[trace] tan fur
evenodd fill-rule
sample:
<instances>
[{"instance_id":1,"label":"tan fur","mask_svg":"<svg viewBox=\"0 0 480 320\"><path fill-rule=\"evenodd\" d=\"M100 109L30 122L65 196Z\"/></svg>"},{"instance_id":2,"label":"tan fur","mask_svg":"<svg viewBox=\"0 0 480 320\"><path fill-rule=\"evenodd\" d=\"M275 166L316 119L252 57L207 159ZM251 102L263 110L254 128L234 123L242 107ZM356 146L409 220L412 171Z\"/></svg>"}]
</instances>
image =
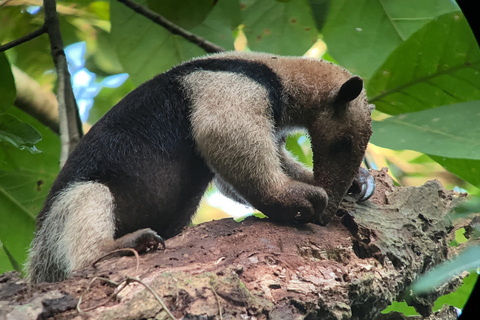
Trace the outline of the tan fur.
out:
<instances>
[{"instance_id":1,"label":"tan fur","mask_svg":"<svg viewBox=\"0 0 480 320\"><path fill-rule=\"evenodd\" d=\"M266 90L251 79L237 74L224 72L199 71L190 74L183 79L193 102L191 117L193 133L198 149L211 168L222 176L224 180L239 187L248 188L244 183L253 183L257 186L259 191L272 192L283 187L289 179L282 171L277 151Z\"/></svg>"},{"instance_id":2,"label":"tan fur","mask_svg":"<svg viewBox=\"0 0 480 320\"><path fill-rule=\"evenodd\" d=\"M241 59L259 62L264 64L271 68L279 77L286 91L293 97L295 102L300 106L309 108L318 105L319 101L327 102L327 98L332 91L339 88L345 81L351 78L351 73L341 67L327 61L304 57L287 57L264 53L240 52L227 52L205 57L213 59L223 58L228 59ZM322 106L327 108L327 103Z\"/></svg>"},{"instance_id":3,"label":"tan fur","mask_svg":"<svg viewBox=\"0 0 480 320\"><path fill-rule=\"evenodd\" d=\"M291 155L283 146L279 146L279 152L282 168L287 175L291 178L295 180L301 181L309 184L314 185L314 176L312 171L306 167Z\"/></svg>"},{"instance_id":4,"label":"tan fur","mask_svg":"<svg viewBox=\"0 0 480 320\"><path fill-rule=\"evenodd\" d=\"M57 277L64 278L72 271L88 265L104 254L105 248L112 244L115 229L113 212L114 208L113 196L107 186L91 181L74 183L57 195L50 210L37 234L32 244L26 269L28 273L27 277L30 282L37 282L38 278L44 281L55 281ZM55 265L63 266L61 271L50 270Z\"/></svg>"}]
</instances>

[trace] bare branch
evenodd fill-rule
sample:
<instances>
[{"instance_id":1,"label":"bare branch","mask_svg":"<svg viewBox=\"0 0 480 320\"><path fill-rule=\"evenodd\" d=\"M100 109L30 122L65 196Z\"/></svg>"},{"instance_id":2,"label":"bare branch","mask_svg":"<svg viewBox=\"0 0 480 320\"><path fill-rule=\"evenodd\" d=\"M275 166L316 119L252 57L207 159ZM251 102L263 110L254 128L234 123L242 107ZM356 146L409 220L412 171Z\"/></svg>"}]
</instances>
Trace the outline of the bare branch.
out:
<instances>
[{"instance_id":1,"label":"bare branch","mask_svg":"<svg viewBox=\"0 0 480 320\"><path fill-rule=\"evenodd\" d=\"M22 37L0 46L0 52L6 51L7 50L24 43L33 39L47 32L47 28L45 24L41 26L41 27L34 31Z\"/></svg>"},{"instance_id":2,"label":"bare branch","mask_svg":"<svg viewBox=\"0 0 480 320\"><path fill-rule=\"evenodd\" d=\"M55 96L52 92L43 90L38 82L33 79L21 70L14 66L12 66L12 72L14 76L17 96L14 104L20 109L32 116L51 129L54 133L59 134L58 102Z\"/></svg>"},{"instance_id":3,"label":"bare branch","mask_svg":"<svg viewBox=\"0 0 480 320\"><path fill-rule=\"evenodd\" d=\"M65 54L63 48L63 41L61 37L61 32L56 10L56 0L44 0L45 20L45 24L47 28L51 46L51 51L57 73L58 90L57 95L59 109L60 129L60 136L62 148L60 160L61 167L65 163L68 156L75 148L83 135L81 122L72 88Z\"/></svg>"},{"instance_id":4,"label":"bare branch","mask_svg":"<svg viewBox=\"0 0 480 320\"><path fill-rule=\"evenodd\" d=\"M209 53L214 53L227 51L222 47L217 45L182 28L176 25L165 18L159 14L131 0L117 0L130 8L134 11L142 15L163 27L173 34L181 36L187 40L197 45Z\"/></svg>"}]
</instances>

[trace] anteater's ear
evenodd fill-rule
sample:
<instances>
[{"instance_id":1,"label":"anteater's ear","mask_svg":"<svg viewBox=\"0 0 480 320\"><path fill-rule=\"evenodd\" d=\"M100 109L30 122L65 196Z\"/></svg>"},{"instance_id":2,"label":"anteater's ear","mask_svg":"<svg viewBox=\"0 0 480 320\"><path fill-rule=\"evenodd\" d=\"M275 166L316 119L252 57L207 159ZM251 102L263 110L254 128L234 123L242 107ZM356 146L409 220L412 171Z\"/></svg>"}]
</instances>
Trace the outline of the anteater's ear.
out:
<instances>
[{"instance_id":1,"label":"anteater's ear","mask_svg":"<svg viewBox=\"0 0 480 320\"><path fill-rule=\"evenodd\" d=\"M347 103L353 100L358 97L361 92L363 88L363 80L357 76L352 77L343 84L333 98L333 103L336 105L342 105Z\"/></svg>"}]
</instances>

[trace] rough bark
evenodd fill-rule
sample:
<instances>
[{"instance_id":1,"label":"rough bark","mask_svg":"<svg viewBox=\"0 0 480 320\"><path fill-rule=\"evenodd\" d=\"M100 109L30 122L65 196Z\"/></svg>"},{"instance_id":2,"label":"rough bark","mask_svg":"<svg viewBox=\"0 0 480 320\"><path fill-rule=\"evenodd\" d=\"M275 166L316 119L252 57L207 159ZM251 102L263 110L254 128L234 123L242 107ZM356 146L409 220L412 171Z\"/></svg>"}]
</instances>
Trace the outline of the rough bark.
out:
<instances>
[{"instance_id":1,"label":"rough bark","mask_svg":"<svg viewBox=\"0 0 480 320\"><path fill-rule=\"evenodd\" d=\"M185 229L183 233L166 241L167 250L140 256L138 269L135 256L113 257L98 263L96 267L78 271L69 279L59 284L41 284L29 287L13 273L7 274L0 278L0 318L25 319L82 319L170 319L150 290L140 283L132 282L113 299L103 306L82 314L75 310L78 300L83 295L80 308L84 310L107 300L116 287L103 281L96 280L87 288L94 277L100 276L118 282L128 277L138 277L159 296L177 319L341 319L374 319L394 300L400 298L409 284L419 275L448 257L448 236L452 228L445 216L457 201L458 195L444 189L436 180L419 187L395 187L384 171L374 172L377 184L375 195L367 203L357 204L344 201L338 217L325 227L312 224L300 225L278 225L263 219L249 218L241 222L228 219L214 221ZM432 304L438 296L455 288L459 282L457 278L431 294L414 299L412 303L426 319L455 319L454 310L448 308L430 316ZM381 315L378 319L402 319L400 315Z\"/></svg>"}]
</instances>

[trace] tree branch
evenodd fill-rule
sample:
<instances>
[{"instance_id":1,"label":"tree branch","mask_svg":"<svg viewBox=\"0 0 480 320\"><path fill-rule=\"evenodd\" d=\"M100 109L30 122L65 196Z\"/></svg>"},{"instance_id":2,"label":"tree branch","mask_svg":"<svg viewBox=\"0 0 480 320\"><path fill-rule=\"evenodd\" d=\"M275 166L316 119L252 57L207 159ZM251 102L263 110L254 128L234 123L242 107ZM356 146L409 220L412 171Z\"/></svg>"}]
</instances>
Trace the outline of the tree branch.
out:
<instances>
[{"instance_id":1,"label":"tree branch","mask_svg":"<svg viewBox=\"0 0 480 320\"><path fill-rule=\"evenodd\" d=\"M0 292L8 293L0 297L0 309L12 319L28 307L32 318L47 318L44 312L58 320L82 317L75 309L80 298L84 310L91 310L83 316L93 319L135 319L142 318L169 319L162 303L179 319L335 319L373 320L393 301L403 296L411 282L422 273L448 258L450 249L449 240L456 232L446 220L446 215L458 200L456 194L446 190L437 182L431 181L420 187L395 187L385 171L373 172L377 186L374 196L362 204L344 202L338 214L344 214L341 218L335 217L327 227L310 224L277 224L265 219L248 218L239 223L231 219L213 221L183 230L182 234L167 240L165 251L143 255L139 265L137 258L117 257L106 259L92 267L75 271L71 278L56 284L39 284L31 287L11 274L0 277ZM411 318L415 320L452 320L457 318L453 307L431 316L432 307L438 296L453 291L461 281L458 277L427 294L413 298L410 302L422 316ZM108 275L109 283L118 283L135 276L148 286L131 285L128 292L123 291L114 296L115 300L101 308L94 308L112 293L112 288L92 279ZM382 320L404 319L396 315L381 316ZM155 297L151 294L150 289L156 293Z\"/></svg>"},{"instance_id":2,"label":"tree branch","mask_svg":"<svg viewBox=\"0 0 480 320\"><path fill-rule=\"evenodd\" d=\"M159 14L131 0L117 0L132 9L134 11L142 15L163 27L173 34L181 36L187 40L197 45L209 53L214 53L227 51L222 47L217 45L182 28L176 25L165 18Z\"/></svg>"},{"instance_id":3,"label":"tree branch","mask_svg":"<svg viewBox=\"0 0 480 320\"><path fill-rule=\"evenodd\" d=\"M0 46L0 52L6 51L7 50L24 43L33 39L47 32L47 27L44 23L41 27L34 31L22 37L5 44Z\"/></svg>"},{"instance_id":4,"label":"tree branch","mask_svg":"<svg viewBox=\"0 0 480 320\"><path fill-rule=\"evenodd\" d=\"M14 103L17 107L35 118L48 127L57 134L59 134L58 102L55 96L52 92L43 90L38 82L37 82L21 70L14 66L12 66L12 72L14 76L17 95Z\"/></svg>"},{"instance_id":5,"label":"tree branch","mask_svg":"<svg viewBox=\"0 0 480 320\"><path fill-rule=\"evenodd\" d=\"M65 54L63 48L63 41L61 37L61 32L56 10L56 0L44 0L45 22L50 40L51 50L52 55L57 73L58 90L57 95L59 109L60 129L60 136L62 148L60 160L61 167L65 163L68 156L75 148L83 135L81 122L72 88Z\"/></svg>"}]
</instances>

